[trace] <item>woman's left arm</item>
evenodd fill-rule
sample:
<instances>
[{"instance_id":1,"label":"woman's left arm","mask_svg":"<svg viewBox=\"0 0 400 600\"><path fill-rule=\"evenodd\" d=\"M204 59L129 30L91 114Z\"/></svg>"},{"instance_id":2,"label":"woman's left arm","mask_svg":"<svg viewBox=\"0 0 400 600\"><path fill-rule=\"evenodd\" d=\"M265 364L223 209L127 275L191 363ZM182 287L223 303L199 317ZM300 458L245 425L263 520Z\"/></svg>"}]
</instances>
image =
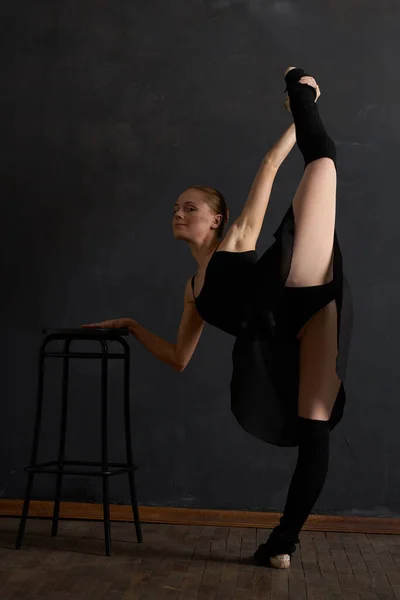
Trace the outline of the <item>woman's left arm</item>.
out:
<instances>
[{"instance_id":1,"label":"woman's left arm","mask_svg":"<svg viewBox=\"0 0 400 600\"><path fill-rule=\"evenodd\" d=\"M293 123L288 129L266 154L261 164L253 183L243 209L240 215L234 222L229 229L223 241L220 245L220 249L236 252L254 249L260 233L276 175L281 165L293 147L296 142L295 127Z\"/></svg>"},{"instance_id":2,"label":"woman's left arm","mask_svg":"<svg viewBox=\"0 0 400 600\"><path fill-rule=\"evenodd\" d=\"M247 231L247 236L251 231L253 236L257 239L261 229L269 201L274 180L281 165L292 149L296 142L295 127L293 123L287 130L266 154L263 160L255 178L243 209L238 219L240 225Z\"/></svg>"}]
</instances>

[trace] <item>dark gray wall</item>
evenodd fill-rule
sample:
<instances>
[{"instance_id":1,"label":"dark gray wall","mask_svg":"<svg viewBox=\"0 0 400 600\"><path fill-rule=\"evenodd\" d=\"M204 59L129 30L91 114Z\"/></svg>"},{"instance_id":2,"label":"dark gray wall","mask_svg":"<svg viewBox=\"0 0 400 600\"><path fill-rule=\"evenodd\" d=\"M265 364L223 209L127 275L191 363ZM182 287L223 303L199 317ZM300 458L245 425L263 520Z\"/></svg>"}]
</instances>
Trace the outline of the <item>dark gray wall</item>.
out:
<instances>
[{"instance_id":1,"label":"dark gray wall","mask_svg":"<svg viewBox=\"0 0 400 600\"><path fill-rule=\"evenodd\" d=\"M400 131L399 37L400 6L391 1L303 0L155 0L151 2L103 0L35 1L13 0L1 17L2 65L7 87L1 96L1 115L3 120L1 274L2 407L0 425L0 492L3 498L22 498L31 443L36 383L36 357L43 325L72 326L97 319L131 316L157 334L174 341L181 311L184 283L196 267L187 247L174 241L170 225L174 200L186 185L199 182L220 187L227 195L233 219L238 215L263 155L291 121L283 106L283 71L290 63L302 66L317 77L323 92L321 112L339 150L338 231L354 296L357 316L348 372L348 404L345 418L332 437L331 472L316 510L322 512L400 516L399 424L399 257L398 150ZM139 503L149 505L268 510L281 509L296 456L294 449L278 449L253 439L240 429L229 410L230 355L233 339L207 326L191 364L181 375L159 362L131 338L133 427ZM68 449L70 458L99 457L99 382L94 364L76 363L72 375L71 425ZM279 173L258 249L262 252L291 200L302 173L302 161L296 148ZM59 408L59 370L53 365L48 379L42 457L55 457ZM110 446L113 459L123 458L120 372L116 364L111 372L112 410ZM65 483L64 499L100 501L100 486L95 480L72 478ZM34 497L52 499L54 479L39 476ZM111 500L129 503L128 489L124 479L113 479Z\"/></svg>"}]
</instances>

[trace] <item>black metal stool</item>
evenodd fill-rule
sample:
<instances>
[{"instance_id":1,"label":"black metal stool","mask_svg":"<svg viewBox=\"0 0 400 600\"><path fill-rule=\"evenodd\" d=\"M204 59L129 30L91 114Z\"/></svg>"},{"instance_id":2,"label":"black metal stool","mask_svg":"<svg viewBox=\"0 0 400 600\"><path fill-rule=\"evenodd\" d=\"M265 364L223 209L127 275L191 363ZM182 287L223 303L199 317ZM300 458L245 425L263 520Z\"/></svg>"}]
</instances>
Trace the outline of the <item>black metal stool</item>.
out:
<instances>
[{"instance_id":1,"label":"black metal stool","mask_svg":"<svg viewBox=\"0 0 400 600\"><path fill-rule=\"evenodd\" d=\"M45 336L40 347L37 398L37 407L30 466L25 469L28 474L28 480L16 546L18 550L22 545L31 497L34 476L37 472L57 475L56 489L52 527L52 536L57 536L62 482L63 475L82 475L101 476L103 484L103 502L106 556L111 554L110 518L109 507L109 476L128 473L132 508L138 542L142 542L142 534L137 503L134 472L137 467L133 464L130 417L130 351L128 343L123 337L129 334L128 329L43 329ZM71 358L92 359L101 359L101 415L101 462L69 461L65 460L66 428L67 424L69 364ZM37 460L42 414L45 358L54 357L63 358L62 403L58 460L37 464ZM108 359L122 359L124 363L124 418L126 449L126 463L108 463L108 420L107 399ZM70 352L71 342L79 340L95 340L101 345L101 352ZM46 351L48 343L55 340L64 340L63 351ZM120 353L109 353L107 341L119 342L124 350ZM99 467L99 469L87 471L66 467Z\"/></svg>"}]
</instances>

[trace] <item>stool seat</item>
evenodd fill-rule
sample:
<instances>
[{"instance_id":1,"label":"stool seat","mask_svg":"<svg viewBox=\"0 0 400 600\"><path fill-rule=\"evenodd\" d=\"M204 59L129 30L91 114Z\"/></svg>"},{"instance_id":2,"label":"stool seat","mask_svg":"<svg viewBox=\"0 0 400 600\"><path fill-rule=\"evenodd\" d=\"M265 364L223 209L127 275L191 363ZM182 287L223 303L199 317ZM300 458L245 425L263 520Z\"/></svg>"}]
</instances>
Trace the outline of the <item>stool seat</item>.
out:
<instances>
[{"instance_id":1,"label":"stool seat","mask_svg":"<svg viewBox=\"0 0 400 600\"><path fill-rule=\"evenodd\" d=\"M112 329L98 328L82 328L43 328L42 331L43 335L54 335L64 337L68 337L70 336L80 338L94 338L103 337L112 339L118 336L129 336L129 328Z\"/></svg>"},{"instance_id":2,"label":"stool seat","mask_svg":"<svg viewBox=\"0 0 400 600\"><path fill-rule=\"evenodd\" d=\"M129 335L129 329L75 328L46 328L42 330L44 336L39 351L37 402L35 423L30 464L24 470L29 474L16 545L18 550L22 545L29 509L34 475L39 473L57 476L52 528L52 535L57 536L63 475L81 475L102 477L105 548L107 556L111 555L110 511L109 513L109 477L125 473L128 475L134 523L138 542L142 542L142 534L137 502L134 475L137 466L133 463L132 450L130 412L130 349L125 337ZM70 361L71 358L90 359L100 359L101 363L101 461L66 460L65 452L67 429L69 374ZM45 358L63 358L61 415L58 459L37 464L37 459L40 436L43 402ZM124 424L126 455L126 462L108 462L108 363L109 359L122 359L124 363ZM89 341L97 341L100 345L100 352L86 351L70 351L71 343ZM55 341L63 341L63 350L48 351L46 346ZM109 352L107 341L118 342L122 348L122 352ZM97 467L97 469L86 469L89 467Z\"/></svg>"}]
</instances>

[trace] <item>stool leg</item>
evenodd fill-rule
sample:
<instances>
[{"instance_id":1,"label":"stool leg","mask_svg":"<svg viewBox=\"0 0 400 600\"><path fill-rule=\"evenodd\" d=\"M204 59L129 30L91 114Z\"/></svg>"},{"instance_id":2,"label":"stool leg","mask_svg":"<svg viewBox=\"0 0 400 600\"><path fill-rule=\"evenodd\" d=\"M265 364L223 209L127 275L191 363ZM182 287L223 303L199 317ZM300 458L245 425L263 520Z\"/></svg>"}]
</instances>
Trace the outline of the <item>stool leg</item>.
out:
<instances>
[{"instance_id":1,"label":"stool leg","mask_svg":"<svg viewBox=\"0 0 400 600\"><path fill-rule=\"evenodd\" d=\"M44 376L44 351L47 344L47 339L42 344L39 353L38 375L37 398L37 405L33 439L30 463L30 467L34 467L36 465L39 442L41 423L43 400ZM17 537L16 548L20 549L23 541L30 503L35 472L29 472L22 514Z\"/></svg>"},{"instance_id":2,"label":"stool leg","mask_svg":"<svg viewBox=\"0 0 400 600\"><path fill-rule=\"evenodd\" d=\"M131 435L130 399L130 356L128 343L125 346L124 373L124 404L126 451L127 462L129 466L133 466L133 459ZM143 539L137 501L135 482L133 470L128 471L131 502L135 526L137 540L140 544Z\"/></svg>"},{"instance_id":3,"label":"stool leg","mask_svg":"<svg viewBox=\"0 0 400 600\"><path fill-rule=\"evenodd\" d=\"M107 473L108 469L108 422L107 389L108 385L107 344L106 340L101 342L103 348L101 384L102 410L101 441L102 463L103 510L104 521L105 543L106 555L111 556L111 540L110 523L109 500L109 481Z\"/></svg>"},{"instance_id":4,"label":"stool leg","mask_svg":"<svg viewBox=\"0 0 400 600\"><path fill-rule=\"evenodd\" d=\"M66 438L68 406L69 358L64 356L63 361L62 395L62 403L60 429L58 460L58 468L62 471L64 467ZM63 473L61 471L57 476L56 485L56 489L54 506L52 528L52 536L56 536L58 532L59 513L61 496L62 482ZM66 340L64 346L64 354L69 354L71 340Z\"/></svg>"},{"instance_id":5,"label":"stool leg","mask_svg":"<svg viewBox=\"0 0 400 600\"><path fill-rule=\"evenodd\" d=\"M143 539L140 520L137 502L136 490L135 485L134 475L132 471L128 472L130 491L132 508L133 512L137 541L142 544Z\"/></svg>"}]
</instances>

